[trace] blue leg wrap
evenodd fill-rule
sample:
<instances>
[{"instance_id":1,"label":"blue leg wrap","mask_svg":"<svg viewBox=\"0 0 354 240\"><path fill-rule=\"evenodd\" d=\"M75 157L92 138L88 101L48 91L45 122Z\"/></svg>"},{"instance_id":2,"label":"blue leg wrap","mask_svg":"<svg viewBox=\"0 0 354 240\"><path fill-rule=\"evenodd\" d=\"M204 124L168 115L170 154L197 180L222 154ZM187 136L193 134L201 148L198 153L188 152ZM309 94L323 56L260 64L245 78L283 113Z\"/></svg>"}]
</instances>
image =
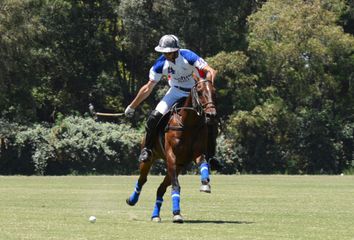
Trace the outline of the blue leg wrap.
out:
<instances>
[{"instance_id":1,"label":"blue leg wrap","mask_svg":"<svg viewBox=\"0 0 354 240\"><path fill-rule=\"evenodd\" d=\"M163 202L163 198L161 197L157 197L156 200L154 208L152 215L152 218L157 217L161 216L160 215L160 210Z\"/></svg>"},{"instance_id":2,"label":"blue leg wrap","mask_svg":"<svg viewBox=\"0 0 354 240\"><path fill-rule=\"evenodd\" d=\"M171 195L172 201L172 208L173 214L179 214L180 212L180 192L175 190L172 191L172 197Z\"/></svg>"},{"instance_id":3,"label":"blue leg wrap","mask_svg":"<svg viewBox=\"0 0 354 240\"><path fill-rule=\"evenodd\" d=\"M135 204L138 202L140 194L142 187L140 186L139 185L137 181L135 188L134 192L133 192L129 198L130 203Z\"/></svg>"},{"instance_id":4,"label":"blue leg wrap","mask_svg":"<svg viewBox=\"0 0 354 240\"><path fill-rule=\"evenodd\" d=\"M200 173L202 183L204 181L210 182L209 181L209 164L207 162L203 162L200 166Z\"/></svg>"}]
</instances>

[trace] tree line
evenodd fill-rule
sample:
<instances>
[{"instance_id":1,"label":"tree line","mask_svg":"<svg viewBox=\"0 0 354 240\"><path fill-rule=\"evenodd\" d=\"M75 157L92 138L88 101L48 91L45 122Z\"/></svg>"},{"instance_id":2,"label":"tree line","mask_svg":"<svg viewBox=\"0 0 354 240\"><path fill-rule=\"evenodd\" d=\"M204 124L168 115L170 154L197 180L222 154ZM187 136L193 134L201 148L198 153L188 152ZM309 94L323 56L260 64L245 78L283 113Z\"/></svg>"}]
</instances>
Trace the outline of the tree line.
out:
<instances>
[{"instance_id":1,"label":"tree line","mask_svg":"<svg viewBox=\"0 0 354 240\"><path fill-rule=\"evenodd\" d=\"M105 173L116 166L116 173L131 173L134 168L118 164L120 160L128 161L128 157L120 157L121 145L112 144L104 140L97 148L106 150L96 152L86 144L79 151L87 152L87 156L79 154L68 143L63 151L59 151L64 145L58 144L66 137L75 145L77 135L58 135L57 129L62 129L74 116L80 119L77 125L82 126L81 135L87 130L88 104L92 102L98 111L122 112L141 86L147 81L149 68L158 56L153 50L162 35L171 33L179 37L183 47L191 49L207 60L219 73L216 83L219 116L221 120L218 155L223 165L221 172L228 173L242 172L255 173L336 173L352 171L354 163L354 92L353 88L354 70L354 7L352 1L338 0L251 1L153 0L55 0L0 0L0 9L0 146L0 174L27 173L56 174L53 162L59 162L63 173L78 171L84 173L95 167L95 159L111 161L115 157L117 164L97 169ZM134 119L120 119L119 124L140 135L142 131L146 115L166 90L166 84L161 83L153 94L139 110ZM127 152L137 155L137 138L128 138ZM91 159L88 168L79 168L79 158ZM22 161L31 166L22 172L16 168ZM45 165L34 165L39 158ZM104 131L98 126L91 131ZM122 141L126 142L126 137L120 135Z\"/></svg>"}]
</instances>

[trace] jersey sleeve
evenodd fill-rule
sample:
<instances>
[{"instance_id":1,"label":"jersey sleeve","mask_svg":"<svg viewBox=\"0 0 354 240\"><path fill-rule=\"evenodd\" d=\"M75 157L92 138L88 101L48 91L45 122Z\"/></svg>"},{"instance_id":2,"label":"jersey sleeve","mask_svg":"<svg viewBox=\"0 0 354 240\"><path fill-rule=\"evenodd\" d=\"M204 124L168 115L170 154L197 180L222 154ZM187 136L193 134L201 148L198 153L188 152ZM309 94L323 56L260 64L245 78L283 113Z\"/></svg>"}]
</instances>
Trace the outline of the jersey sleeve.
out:
<instances>
[{"instance_id":1,"label":"jersey sleeve","mask_svg":"<svg viewBox=\"0 0 354 240\"><path fill-rule=\"evenodd\" d=\"M204 67L208 65L206 61L202 58L197 55L197 54L190 50L186 49L181 49L183 50L180 50L181 55L187 60L189 64L199 69L203 69Z\"/></svg>"},{"instance_id":2,"label":"jersey sleeve","mask_svg":"<svg viewBox=\"0 0 354 240\"><path fill-rule=\"evenodd\" d=\"M157 82L160 81L163 75L160 73L155 72L153 68L154 67L151 67L149 73L149 79Z\"/></svg>"},{"instance_id":3,"label":"jersey sleeve","mask_svg":"<svg viewBox=\"0 0 354 240\"><path fill-rule=\"evenodd\" d=\"M163 69L165 62L166 58L162 55L161 57L157 59L153 66L150 68L149 75L149 79L157 82L160 81L163 75Z\"/></svg>"}]
</instances>

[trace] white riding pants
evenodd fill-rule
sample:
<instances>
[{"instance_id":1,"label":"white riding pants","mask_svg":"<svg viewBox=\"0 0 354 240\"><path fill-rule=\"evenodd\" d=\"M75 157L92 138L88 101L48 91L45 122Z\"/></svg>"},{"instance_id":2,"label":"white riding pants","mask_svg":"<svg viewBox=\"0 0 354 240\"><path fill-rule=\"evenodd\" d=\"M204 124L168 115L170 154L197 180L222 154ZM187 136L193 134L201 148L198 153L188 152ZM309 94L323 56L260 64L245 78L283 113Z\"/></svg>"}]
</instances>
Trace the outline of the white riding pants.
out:
<instances>
[{"instance_id":1,"label":"white riding pants","mask_svg":"<svg viewBox=\"0 0 354 240\"><path fill-rule=\"evenodd\" d=\"M184 91L172 86L167 92L160 102L157 105L155 109L156 110L162 114L164 114L168 112L175 102L177 102L180 98L187 97L189 96L189 92Z\"/></svg>"}]
</instances>

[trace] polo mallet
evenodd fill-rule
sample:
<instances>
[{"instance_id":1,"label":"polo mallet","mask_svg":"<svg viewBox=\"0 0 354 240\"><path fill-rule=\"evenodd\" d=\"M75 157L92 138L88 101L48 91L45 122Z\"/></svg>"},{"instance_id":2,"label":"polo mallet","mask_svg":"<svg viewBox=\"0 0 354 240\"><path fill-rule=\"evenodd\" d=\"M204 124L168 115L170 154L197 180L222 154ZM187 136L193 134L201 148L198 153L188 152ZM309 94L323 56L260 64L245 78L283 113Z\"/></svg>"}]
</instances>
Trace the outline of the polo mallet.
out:
<instances>
[{"instance_id":1,"label":"polo mallet","mask_svg":"<svg viewBox=\"0 0 354 240\"><path fill-rule=\"evenodd\" d=\"M108 113L96 112L94 107L92 103L90 103L89 106L89 110L94 119L97 119L98 116L109 117L117 117L124 116L124 113Z\"/></svg>"}]
</instances>

